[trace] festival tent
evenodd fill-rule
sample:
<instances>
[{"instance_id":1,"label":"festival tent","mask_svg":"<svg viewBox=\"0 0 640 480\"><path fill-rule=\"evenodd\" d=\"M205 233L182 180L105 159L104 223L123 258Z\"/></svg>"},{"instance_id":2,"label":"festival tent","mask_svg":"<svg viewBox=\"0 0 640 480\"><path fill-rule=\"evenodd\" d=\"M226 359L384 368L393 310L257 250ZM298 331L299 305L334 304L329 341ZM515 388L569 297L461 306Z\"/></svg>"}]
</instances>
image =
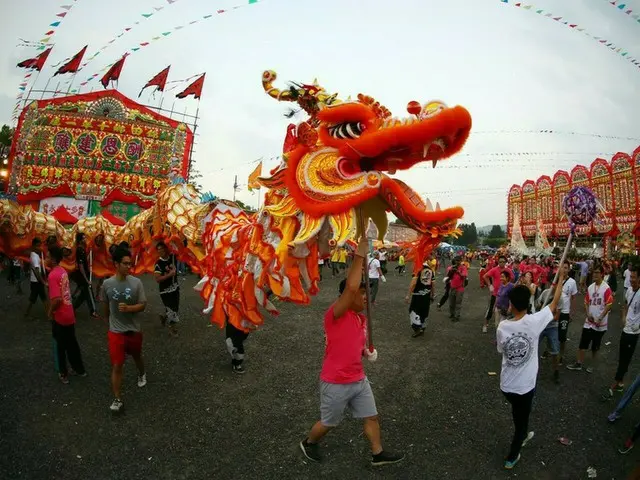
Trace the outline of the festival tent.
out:
<instances>
[{"instance_id":1,"label":"festival tent","mask_svg":"<svg viewBox=\"0 0 640 480\"><path fill-rule=\"evenodd\" d=\"M68 224L73 225L79 220L71 214L64 205L60 205L51 215L59 222L62 224Z\"/></svg>"}]
</instances>

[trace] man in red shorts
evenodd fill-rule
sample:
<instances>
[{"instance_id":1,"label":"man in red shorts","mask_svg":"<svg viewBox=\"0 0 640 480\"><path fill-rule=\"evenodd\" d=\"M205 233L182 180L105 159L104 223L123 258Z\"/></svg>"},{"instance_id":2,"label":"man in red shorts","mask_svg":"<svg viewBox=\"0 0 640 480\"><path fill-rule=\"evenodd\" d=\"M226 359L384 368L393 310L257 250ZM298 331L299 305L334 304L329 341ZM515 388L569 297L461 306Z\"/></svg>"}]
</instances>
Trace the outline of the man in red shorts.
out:
<instances>
[{"instance_id":1,"label":"man in red shorts","mask_svg":"<svg viewBox=\"0 0 640 480\"><path fill-rule=\"evenodd\" d=\"M141 353L142 347L142 331L136 317L138 313L144 311L147 301L142 283L138 278L129 275L129 271L132 264L130 251L120 246L113 252L113 258L117 273L104 281L101 290L101 297L105 306L105 315L109 320L108 345L112 365L111 380L114 399L109 409L115 413L119 412L124 408L120 393L123 374L123 368L126 354L130 354L133 358L138 369L138 386L142 388L146 385L146 377L144 365Z\"/></svg>"}]
</instances>

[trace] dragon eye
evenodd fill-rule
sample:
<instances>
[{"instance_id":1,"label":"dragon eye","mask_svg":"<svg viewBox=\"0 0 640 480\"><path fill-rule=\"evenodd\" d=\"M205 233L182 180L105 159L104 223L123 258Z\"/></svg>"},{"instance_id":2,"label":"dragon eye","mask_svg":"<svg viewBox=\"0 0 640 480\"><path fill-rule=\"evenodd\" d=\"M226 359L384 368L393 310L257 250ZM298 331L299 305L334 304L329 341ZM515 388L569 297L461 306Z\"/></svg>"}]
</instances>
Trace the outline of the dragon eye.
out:
<instances>
[{"instance_id":1,"label":"dragon eye","mask_svg":"<svg viewBox=\"0 0 640 480\"><path fill-rule=\"evenodd\" d=\"M338 139L354 139L359 138L365 128L363 124L359 122L347 122L345 123L338 124L328 128L328 131L331 136Z\"/></svg>"}]
</instances>

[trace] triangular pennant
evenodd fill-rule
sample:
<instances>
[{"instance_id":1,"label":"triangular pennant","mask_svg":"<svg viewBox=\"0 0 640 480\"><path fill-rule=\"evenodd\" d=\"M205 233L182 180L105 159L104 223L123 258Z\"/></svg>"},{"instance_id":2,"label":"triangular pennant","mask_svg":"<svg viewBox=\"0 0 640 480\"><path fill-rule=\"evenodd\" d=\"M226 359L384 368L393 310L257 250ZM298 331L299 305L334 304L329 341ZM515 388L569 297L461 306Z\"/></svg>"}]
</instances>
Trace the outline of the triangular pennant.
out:
<instances>
[{"instance_id":1,"label":"triangular pennant","mask_svg":"<svg viewBox=\"0 0 640 480\"><path fill-rule=\"evenodd\" d=\"M55 21L57 22L54 22L48 26L54 27L58 27L59 26L61 22L59 21Z\"/></svg>"},{"instance_id":2,"label":"triangular pennant","mask_svg":"<svg viewBox=\"0 0 640 480\"><path fill-rule=\"evenodd\" d=\"M128 32L129 31L131 30L131 27L126 27L124 30Z\"/></svg>"},{"instance_id":3,"label":"triangular pennant","mask_svg":"<svg viewBox=\"0 0 640 480\"><path fill-rule=\"evenodd\" d=\"M621 10L623 10L625 8L625 4L621 4L620 6L619 4L617 8Z\"/></svg>"},{"instance_id":4,"label":"triangular pennant","mask_svg":"<svg viewBox=\"0 0 640 480\"><path fill-rule=\"evenodd\" d=\"M215 13L220 14L225 13L226 10L222 9L221 10L217 10L217 12Z\"/></svg>"},{"instance_id":5,"label":"triangular pennant","mask_svg":"<svg viewBox=\"0 0 640 480\"><path fill-rule=\"evenodd\" d=\"M156 12L161 10L165 7L162 6L160 7L153 7Z\"/></svg>"},{"instance_id":6,"label":"triangular pennant","mask_svg":"<svg viewBox=\"0 0 640 480\"><path fill-rule=\"evenodd\" d=\"M532 5L527 5L522 8L529 10L534 6Z\"/></svg>"},{"instance_id":7,"label":"triangular pennant","mask_svg":"<svg viewBox=\"0 0 640 480\"><path fill-rule=\"evenodd\" d=\"M145 46L149 45L149 42L144 42L140 43L140 46Z\"/></svg>"},{"instance_id":8,"label":"triangular pennant","mask_svg":"<svg viewBox=\"0 0 640 480\"><path fill-rule=\"evenodd\" d=\"M543 10L541 9L539 10L537 10L536 13L539 14L543 13Z\"/></svg>"},{"instance_id":9,"label":"triangular pennant","mask_svg":"<svg viewBox=\"0 0 640 480\"><path fill-rule=\"evenodd\" d=\"M26 87L19 87L20 90L24 91Z\"/></svg>"},{"instance_id":10,"label":"triangular pennant","mask_svg":"<svg viewBox=\"0 0 640 480\"><path fill-rule=\"evenodd\" d=\"M554 17L555 22L556 21L559 21L562 17Z\"/></svg>"},{"instance_id":11,"label":"triangular pennant","mask_svg":"<svg viewBox=\"0 0 640 480\"><path fill-rule=\"evenodd\" d=\"M137 47L135 47L130 50L134 51L137 51L141 48Z\"/></svg>"},{"instance_id":12,"label":"triangular pennant","mask_svg":"<svg viewBox=\"0 0 640 480\"><path fill-rule=\"evenodd\" d=\"M46 31L45 36L50 36L54 34L56 32L53 30L51 30L47 32Z\"/></svg>"},{"instance_id":13,"label":"triangular pennant","mask_svg":"<svg viewBox=\"0 0 640 480\"><path fill-rule=\"evenodd\" d=\"M171 34L171 32L163 32L162 34L163 36L167 36Z\"/></svg>"},{"instance_id":14,"label":"triangular pennant","mask_svg":"<svg viewBox=\"0 0 640 480\"><path fill-rule=\"evenodd\" d=\"M59 8L62 8L66 10L70 10L72 7L72 5L63 5Z\"/></svg>"},{"instance_id":15,"label":"triangular pennant","mask_svg":"<svg viewBox=\"0 0 640 480\"><path fill-rule=\"evenodd\" d=\"M48 42L50 39L50 37L46 37L42 39L41 38L40 43L48 43Z\"/></svg>"},{"instance_id":16,"label":"triangular pennant","mask_svg":"<svg viewBox=\"0 0 640 480\"><path fill-rule=\"evenodd\" d=\"M569 24L570 28L574 28L578 25L574 24L570 24L570 26Z\"/></svg>"},{"instance_id":17,"label":"triangular pennant","mask_svg":"<svg viewBox=\"0 0 640 480\"><path fill-rule=\"evenodd\" d=\"M64 18L66 16L67 12L62 12L56 15L58 17Z\"/></svg>"},{"instance_id":18,"label":"triangular pennant","mask_svg":"<svg viewBox=\"0 0 640 480\"><path fill-rule=\"evenodd\" d=\"M179 30L185 27L183 26L177 26L176 25L175 30Z\"/></svg>"},{"instance_id":19,"label":"triangular pennant","mask_svg":"<svg viewBox=\"0 0 640 480\"><path fill-rule=\"evenodd\" d=\"M629 52L624 52L620 55L622 56L626 56L628 53Z\"/></svg>"},{"instance_id":20,"label":"triangular pennant","mask_svg":"<svg viewBox=\"0 0 640 480\"><path fill-rule=\"evenodd\" d=\"M152 13L148 14L141 14L143 17L148 18L152 16L154 14Z\"/></svg>"},{"instance_id":21,"label":"triangular pennant","mask_svg":"<svg viewBox=\"0 0 640 480\"><path fill-rule=\"evenodd\" d=\"M211 15L213 14L210 14L205 16L204 15L203 19L207 19L213 16Z\"/></svg>"},{"instance_id":22,"label":"triangular pennant","mask_svg":"<svg viewBox=\"0 0 640 480\"><path fill-rule=\"evenodd\" d=\"M154 41L160 39L160 36L155 36L157 37L153 37L152 40Z\"/></svg>"},{"instance_id":23,"label":"triangular pennant","mask_svg":"<svg viewBox=\"0 0 640 480\"><path fill-rule=\"evenodd\" d=\"M515 3L516 8L517 7L520 7L521 5L521 3Z\"/></svg>"}]
</instances>

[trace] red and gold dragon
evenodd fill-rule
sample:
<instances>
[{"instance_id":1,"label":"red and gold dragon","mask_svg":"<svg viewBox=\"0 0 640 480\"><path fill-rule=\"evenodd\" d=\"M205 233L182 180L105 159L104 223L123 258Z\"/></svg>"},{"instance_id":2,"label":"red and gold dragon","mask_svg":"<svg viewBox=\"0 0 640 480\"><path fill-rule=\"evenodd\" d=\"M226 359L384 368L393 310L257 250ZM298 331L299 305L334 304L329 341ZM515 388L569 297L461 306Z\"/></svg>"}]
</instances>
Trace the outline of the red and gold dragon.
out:
<instances>
[{"instance_id":1,"label":"red and gold dragon","mask_svg":"<svg viewBox=\"0 0 640 480\"><path fill-rule=\"evenodd\" d=\"M112 272L108 251L110 245L124 241L130 244L135 261L134 273L151 272L155 259L153 245L161 239L202 278L196 287L206 303L205 311L213 323L223 326L226 320L241 330L250 331L264 323L261 307L274 314L278 312L268 298L271 293L283 300L306 304L319 288L318 256L326 254L331 248L359 235L358 228L372 220L382 240L387 230L387 211L392 213L421 234L420 255L424 255L445 236L453 233L464 211L459 207L433 210L403 182L388 176L423 162L435 163L460 151L468 137L472 123L470 113L461 106L449 107L438 101L408 103L409 116L402 119L392 117L388 109L368 95L358 95L356 100L341 100L318 85L293 84L284 91L274 87L275 71L264 71L262 81L266 94L279 101L295 102L309 117L289 129L281 164L258 182L267 189L263 207L255 215L245 212L232 202L216 199L206 200L190 185L178 182L160 193L154 206L130 219L124 227L115 226L100 216L81 220L70 230L66 230L51 217L6 200L0 201L0 250L9 256L25 254L33 238L56 235L60 243L72 251L75 232L84 232L89 240L95 276L105 276Z\"/></svg>"}]
</instances>

